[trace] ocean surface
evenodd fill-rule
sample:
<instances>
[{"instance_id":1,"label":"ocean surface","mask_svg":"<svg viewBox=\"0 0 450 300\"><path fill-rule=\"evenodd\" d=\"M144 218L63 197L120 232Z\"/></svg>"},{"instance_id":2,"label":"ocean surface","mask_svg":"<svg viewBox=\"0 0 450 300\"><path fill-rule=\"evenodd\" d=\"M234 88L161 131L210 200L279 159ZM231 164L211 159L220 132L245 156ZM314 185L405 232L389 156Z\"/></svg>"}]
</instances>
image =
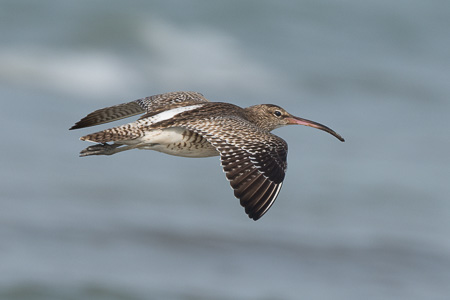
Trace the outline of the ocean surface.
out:
<instances>
[{"instance_id":1,"label":"ocean surface","mask_svg":"<svg viewBox=\"0 0 450 300\"><path fill-rule=\"evenodd\" d=\"M31 1L1 0L0 5L0 150L0 299L29 300L118 299L123 300L160 299L179 300L378 299L450 299L450 1L436 0L362 1L358 0L244 1ZM300 126L283 127L273 132L289 142L289 166L283 189L271 210L256 223L248 218L233 195L217 157L201 159L180 158L149 151L129 151L108 157L78 157L78 152L90 144L79 140L80 136L128 121L71 131L67 129L92 110L160 93L183 90L199 91L212 101L230 102L244 107L261 103L276 103L295 115L322 123L339 132L346 140L345 144L318 130Z\"/></svg>"}]
</instances>

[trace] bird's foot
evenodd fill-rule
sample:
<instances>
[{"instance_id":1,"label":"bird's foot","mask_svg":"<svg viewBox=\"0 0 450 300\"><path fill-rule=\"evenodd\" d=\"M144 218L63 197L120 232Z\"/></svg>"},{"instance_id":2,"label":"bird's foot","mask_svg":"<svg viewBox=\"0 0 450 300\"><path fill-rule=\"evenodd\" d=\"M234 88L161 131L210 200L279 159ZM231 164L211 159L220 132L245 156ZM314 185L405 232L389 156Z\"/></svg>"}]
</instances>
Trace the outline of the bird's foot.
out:
<instances>
[{"instance_id":1,"label":"bird's foot","mask_svg":"<svg viewBox=\"0 0 450 300\"><path fill-rule=\"evenodd\" d=\"M80 152L80 157L88 156L93 155L111 155L117 152L117 147L121 146L121 144L110 144L104 143L102 144L98 144L91 146L88 147L84 149Z\"/></svg>"}]
</instances>

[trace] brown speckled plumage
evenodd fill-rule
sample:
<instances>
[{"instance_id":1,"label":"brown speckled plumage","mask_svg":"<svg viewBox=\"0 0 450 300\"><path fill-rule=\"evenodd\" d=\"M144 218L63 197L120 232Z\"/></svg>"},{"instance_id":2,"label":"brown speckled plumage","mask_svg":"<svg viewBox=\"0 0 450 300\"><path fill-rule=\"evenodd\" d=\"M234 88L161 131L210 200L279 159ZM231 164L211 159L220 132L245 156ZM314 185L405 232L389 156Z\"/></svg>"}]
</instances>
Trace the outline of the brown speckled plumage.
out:
<instances>
[{"instance_id":1,"label":"brown speckled plumage","mask_svg":"<svg viewBox=\"0 0 450 300\"><path fill-rule=\"evenodd\" d=\"M269 132L276 128L291 124L298 124L314 127L329 132L342 141L342 137L326 126L307 120L292 116L283 109L275 105L268 104L242 108L229 103L209 102L201 94L193 92L174 92L149 97L95 111L76 123L71 129L81 128L114 121L141 113L146 113L134 122L84 136L80 140L101 143L87 148L81 152L81 156L96 155L109 155L134 148L155 150L169 154L190 157L202 157L220 155L223 169L236 196L250 218L257 220L271 207L281 189L287 166L287 142Z\"/></svg>"}]
</instances>

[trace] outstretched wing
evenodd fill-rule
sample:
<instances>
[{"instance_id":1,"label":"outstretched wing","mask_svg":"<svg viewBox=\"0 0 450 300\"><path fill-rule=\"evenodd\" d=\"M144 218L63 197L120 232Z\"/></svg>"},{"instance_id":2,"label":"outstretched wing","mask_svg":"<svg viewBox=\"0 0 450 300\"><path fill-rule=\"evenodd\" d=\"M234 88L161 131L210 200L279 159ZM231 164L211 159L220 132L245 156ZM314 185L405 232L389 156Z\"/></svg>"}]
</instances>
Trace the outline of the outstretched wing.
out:
<instances>
[{"instance_id":1,"label":"outstretched wing","mask_svg":"<svg viewBox=\"0 0 450 300\"><path fill-rule=\"evenodd\" d=\"M222 167L231 186L234 190L234 195L239 199L241 204L250 218L257 220L264 215L273 204L279 193L284 179L287 166L287 143L282 139L256 126L238 114L234 113L227 114L226 110L209 111L207 117L203 118L195 113L195 111L178 121L171 120L171 124L163 122L159 125L166 128L174 126L183 127L199 134L209 141L220 153ZM230 106L230 111L234 108Z\"/></svg>"},{"instance_id":2,"label":"outstretched wing","mask_svg":"<svg viewBox=\"0 0 450 300\"><path fill-rule=\"evenodd\" d=\"M236 146L227 144L222 141L218 141L214 143L221 156L221 163L232 188L234 189L234 195L239 199L241 204L250 218L257 220L265 214L275 201L281 189L286 169L286 162L287 148L280 138L277 142L267 144L263 143L259 144L257 152L252 153L247 149L243 149Z\"/></svg>"},{"instance_id":3,"label":"outstretched wing","mask_svg":"<svg viewBox=\"0 0 450 300\"><path fill-rule=\"evenodd\" d=\"M75 129L88 127L106 123L118 120L140 114L147 113L146 115L157 113L165 109L168 107L173 108L181 106L194 104L200 102L209 102L202 94L195 92L171 92L152 96L121 104L97 110L89 114L70 128L70 130Z\"/></svg>"}]
</instances>

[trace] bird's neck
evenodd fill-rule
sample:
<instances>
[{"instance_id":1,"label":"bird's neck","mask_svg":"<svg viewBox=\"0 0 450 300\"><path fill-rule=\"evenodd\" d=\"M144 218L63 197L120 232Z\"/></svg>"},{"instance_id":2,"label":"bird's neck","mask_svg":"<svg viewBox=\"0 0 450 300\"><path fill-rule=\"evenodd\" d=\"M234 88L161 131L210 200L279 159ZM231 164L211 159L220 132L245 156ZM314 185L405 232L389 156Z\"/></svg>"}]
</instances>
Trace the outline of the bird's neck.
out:
<instances>
[{"instance_id":1,"label":"bird's neck","mask_svg":"<svg viewBox=\"0 0 450 300\"><path fill-rule=\"evenodd\" d=\"M258 106L252 106L244 109L248 120L257 126L265 130L270 131L271 131L277 127L272 126L267 117L259 108L258 110Z\"/></svg>"}]
</instances>

